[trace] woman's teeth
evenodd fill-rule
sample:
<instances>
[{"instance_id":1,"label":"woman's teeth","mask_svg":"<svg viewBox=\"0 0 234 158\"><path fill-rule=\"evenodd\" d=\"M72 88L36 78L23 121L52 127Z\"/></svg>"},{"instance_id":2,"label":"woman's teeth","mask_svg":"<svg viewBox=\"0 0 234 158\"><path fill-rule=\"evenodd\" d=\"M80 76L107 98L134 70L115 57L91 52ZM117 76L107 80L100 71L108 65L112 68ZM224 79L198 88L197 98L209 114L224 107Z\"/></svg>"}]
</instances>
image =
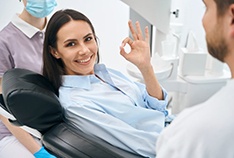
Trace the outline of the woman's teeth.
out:
<instances>
[{"instance_id":1,"label":"woman's teeth","mask_svg":"<svg viewBox=\"0 0 234 158\"><path fill-rule=\"evenodd\" d=\"M89 61L91 57L88 58L83 60L78 60L79 63L84 63Z\"/></svg>"}]
</instances>

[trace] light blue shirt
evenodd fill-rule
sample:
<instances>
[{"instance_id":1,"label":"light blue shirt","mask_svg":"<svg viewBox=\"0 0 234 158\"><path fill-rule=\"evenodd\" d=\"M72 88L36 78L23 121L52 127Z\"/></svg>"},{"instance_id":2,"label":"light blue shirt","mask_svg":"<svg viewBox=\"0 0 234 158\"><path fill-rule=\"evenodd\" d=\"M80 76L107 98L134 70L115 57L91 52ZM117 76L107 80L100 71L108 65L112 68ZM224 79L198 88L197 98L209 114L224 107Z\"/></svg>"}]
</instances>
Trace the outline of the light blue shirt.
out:
<instances>
[{"instance_id":1,"label":"light blue shirt","mask_svg":"<svg viewBox=\"0 0 234 158\"><path fill-rule=\"evenodd\" d=\"M167 94L164 89L163 92L165 100L159 100L150 96L147 92L144 84L132 82L119 72L111 69L107 69L103 64L97 64L95 67L95 75L80 76L78 75L67 75L63 76L63 84L59 90L60 101L65 110L65 121L76 126L88 134L102 139L117 147L148 157L155 157L155 148L157 137L164 127L165 117L167 114L166 108L167 102Z\"/></svg>"}]
</instances>

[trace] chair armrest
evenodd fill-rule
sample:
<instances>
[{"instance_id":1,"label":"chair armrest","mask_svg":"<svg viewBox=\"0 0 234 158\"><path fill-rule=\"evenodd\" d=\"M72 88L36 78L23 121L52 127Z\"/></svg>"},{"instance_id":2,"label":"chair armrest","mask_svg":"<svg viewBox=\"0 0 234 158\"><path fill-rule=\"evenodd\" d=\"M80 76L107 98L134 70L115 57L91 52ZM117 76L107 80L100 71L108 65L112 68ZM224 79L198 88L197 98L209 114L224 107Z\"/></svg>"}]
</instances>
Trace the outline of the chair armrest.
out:
<instances>
[{"instance_id":1,"label":"chair armrest","mask_svg":"<svg viewBox=\"0 0 234 158\"><path fill-rule=\"evenodd\" d=\"M30 127L36 129L43 134L45 132L50 128L57 124L61 122L63 118L63 109L61 106L52 86L48 80L43 76L34 72L25 69L15 68L8 71L4 73L2 80L2 91L3 99L7 109L17 120L13 121L12 123L20 126L25 125Z\"/></svg>"},{"instance_id":2,"label":"chair armrest","mask_svg":"<svg viewBox=\"0 0 234 158\"><path fill-rule=\"evenodd\" d=\"M10 113L9 112L4 102L2 94L0 94L0 114L7 118L8 118L12 120L16 120L14 116Z\"/></svg>"},{"instance_id":3,"label":"chair armrest","mask_svg":"<svg viewBox=\"0 0 234 158\"><path fill-rule=\"evenodd\" d=\"M13 115L8 112L7 107L6 107L1 93L0 95L0 114L9 119L11 121L9 122L13 121L17 120L16 119ZM41 133L38 131L32 128L26 126L22 126L20 127L34 136L38 138L41 138Z\"/></svg>"},{"instance_id":4,"label":"chair armrest","mask_svg":"<svg viewBox=\"0 0 234 158\"><path fill-rule=\"evenodd\" d=\"M127 151L118 148L100 139L89 136L85 133L80 130L65 123L61 123L51 129L42 136L42 142L46 149L48 149L50 152L59 157L70 158L75 158L73 157L80 158L93 158L142 158L142 156L136 155Z\"/></svg>"},{"instance_id":5,"label":"chair armrest","mask_svg":"<svg viewBox=\"0 0 234 158\"><path fill-rule=\"evenodd\" d=\"M4 106L4 104L3 106L0 102L0 115L1 115L12 120L16 120L16 118L8 112Z\"/></svg>"}]
</instances>

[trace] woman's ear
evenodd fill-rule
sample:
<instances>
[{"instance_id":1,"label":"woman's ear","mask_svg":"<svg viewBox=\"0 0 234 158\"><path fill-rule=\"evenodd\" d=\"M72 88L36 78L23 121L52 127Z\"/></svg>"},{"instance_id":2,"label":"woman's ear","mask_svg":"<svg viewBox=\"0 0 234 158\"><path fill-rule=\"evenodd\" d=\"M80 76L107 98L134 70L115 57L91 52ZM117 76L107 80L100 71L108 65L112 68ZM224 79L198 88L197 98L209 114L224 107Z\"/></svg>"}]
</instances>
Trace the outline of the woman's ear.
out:
<instances>
[{"instance_id":1,"label":"woman's ear","mask_svg":"<svg viewBox=\"0 0 234 158\"><path fill-rule=\"evenodd\" d=\"M57 59L60 59L60 55L58 54L57 50L50 46L50 52L52 55L53 56Z\"/></svg>"}]
</instances>

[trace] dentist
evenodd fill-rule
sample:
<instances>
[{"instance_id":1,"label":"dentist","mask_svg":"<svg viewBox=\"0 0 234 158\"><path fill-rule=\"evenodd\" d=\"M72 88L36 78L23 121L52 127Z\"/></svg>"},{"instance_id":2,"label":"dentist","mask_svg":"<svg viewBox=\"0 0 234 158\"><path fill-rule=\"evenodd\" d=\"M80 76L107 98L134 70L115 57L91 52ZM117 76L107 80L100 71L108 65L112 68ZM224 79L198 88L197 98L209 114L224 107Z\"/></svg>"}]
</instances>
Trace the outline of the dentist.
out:
<instances>
[{"instance_id":1,"label":"dentist","mask_svg":"<svg viewBox=\"0 0 234 158\"><path fill-rule=\"evenodd\" d=\"M157 158L234 158L234 140L233 142L234 124L233 114L234 108L234 100L233 96L234 84L234 10L234 0L203 0L206 7L206 10L202 19L204 29L206 33L206 39L208 51L213 57L225 63L229 66L231 73L231 78L224 87L205 102L182 111L178 116L160 135L156 146Z\"/></svg>"}]
</instances>

